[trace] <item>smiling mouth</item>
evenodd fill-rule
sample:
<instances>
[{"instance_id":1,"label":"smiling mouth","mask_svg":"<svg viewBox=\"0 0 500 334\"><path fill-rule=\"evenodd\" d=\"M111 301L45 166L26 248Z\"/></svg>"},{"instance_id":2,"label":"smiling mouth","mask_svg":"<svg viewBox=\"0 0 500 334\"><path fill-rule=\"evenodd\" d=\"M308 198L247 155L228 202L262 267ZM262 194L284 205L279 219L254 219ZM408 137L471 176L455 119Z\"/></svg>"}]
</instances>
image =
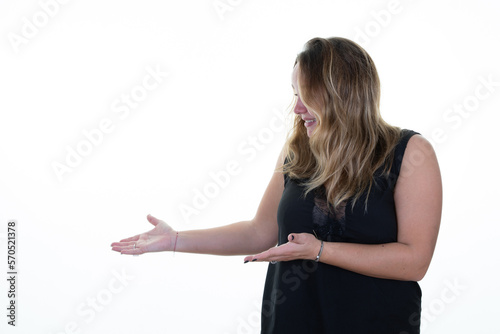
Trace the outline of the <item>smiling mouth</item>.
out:
<instances>
[{"instance_id":1,"label":"smiling mouth","mask_svg":"<svg viewBox=\"0 0 500 334\"><path fill-rule=\"evenodd\" d=\"M304 126L309 127L314 126L315 122L316 124L316 119L307 119L309 120L304 120Z\"/></svg>"}]
</instances>

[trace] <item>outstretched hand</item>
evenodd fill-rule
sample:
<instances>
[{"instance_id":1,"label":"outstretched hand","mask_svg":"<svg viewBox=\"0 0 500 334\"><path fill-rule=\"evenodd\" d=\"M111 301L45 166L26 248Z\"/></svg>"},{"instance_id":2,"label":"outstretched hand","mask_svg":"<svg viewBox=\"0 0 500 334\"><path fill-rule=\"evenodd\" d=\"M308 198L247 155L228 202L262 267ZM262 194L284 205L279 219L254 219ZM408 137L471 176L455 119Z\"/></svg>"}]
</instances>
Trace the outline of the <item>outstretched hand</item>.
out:
<instances>
[{"instance_id":1,"label":"outstretched hand","mask_svg":"<svg viewBox=\"0 0 500 334\"><path fill-rule=\"evenodd\" d=\"M167 224L163 221L156 218L148 214L147 218L150 223L155 226L153 229L147 232L130 237L111 244L112 250L124 254L137 255L149 252L153 252L168 251L173 249L173 241L175 238L176 232Z\"/></svg>"},{"instance_id":2,"label":"outstretched hand","mask_svg":"<svg viewBox=\"0 0 500 334\"><path fill-rule=\"evenodd\" d=\"M307 259L314 260L319 252L321 245L321 241L319 240L313 235L309 233L293 233L288 235L288 242L279 246L270 249L259 254L248 256L244 258L244 263L251 261L267 261L271 262L280 261L288 261L300 259Z\"/></svg>"}]
</instances>

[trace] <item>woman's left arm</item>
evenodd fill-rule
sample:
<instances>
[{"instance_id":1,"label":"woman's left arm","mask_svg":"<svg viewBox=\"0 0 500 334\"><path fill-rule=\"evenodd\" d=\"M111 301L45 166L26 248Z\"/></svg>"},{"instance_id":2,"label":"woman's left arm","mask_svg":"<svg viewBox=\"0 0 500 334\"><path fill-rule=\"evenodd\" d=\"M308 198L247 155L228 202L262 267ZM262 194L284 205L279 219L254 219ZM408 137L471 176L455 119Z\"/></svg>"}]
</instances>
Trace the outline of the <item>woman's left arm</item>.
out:
<instances>
[{"instance_id":1,"label":"woman's left arm","mask_svg":"<svg viewBox=\"0 0 500 334\"><path fill-rule=\"evenodd\" d=\"M436 243L441 219L442 201L442 182L438 162L432 146L426 139L419 135L413 135L409 141L403 159L400 173L396 184L394 196L398 225L398 242L373 245L336 242L325 242L320 258L321 262L373 277L401 280L419 281L423 278L429 266ZM256 255L246 257L244 261L287 261L297 259L315 259L320 249L321 242L312 235L307 233L291 233L288 238L289 242Z\"/></svg>"}]
</instances>

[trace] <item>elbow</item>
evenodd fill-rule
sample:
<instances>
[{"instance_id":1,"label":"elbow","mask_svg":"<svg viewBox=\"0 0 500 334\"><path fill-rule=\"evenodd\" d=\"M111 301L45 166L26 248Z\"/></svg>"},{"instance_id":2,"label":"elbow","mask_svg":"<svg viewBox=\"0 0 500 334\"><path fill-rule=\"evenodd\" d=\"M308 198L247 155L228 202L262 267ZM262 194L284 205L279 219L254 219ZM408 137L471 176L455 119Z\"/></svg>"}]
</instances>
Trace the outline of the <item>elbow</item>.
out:
<instances>
[{"instance_id":1,"label":"elbow","mask_svg":"<svg viewBox=\"0 0 500 334\"><path fill-rule=\"evenodd\" d=\"M426 273L426 269L416 268L412 270L404 270L401 274L398 279L400 280L409 281L415 281L417 282L422 280Z\"/></svg>"},{"instance_id":2,"label":"elbow","mask_svg":"<svg viewBox=\"0 0 500 334\"><path fill-rule=\"evenodd\" d=\"M424 261L419 261L415 264L413 269L410 274L408 278L408 280L415 281L421 281L425 276L428 270L430 263L431 262L426 260Z\"/></svg>"},{"instance_id":3,"label":"elbow","mask_svg":"<svg viewBox=\"0 0 500 334\"><path fill-rule=\"evenodd\" d=\"M248 222L251 226L249 239L250 238L254 240L250 243L255 246L253 252L258 253L265 251L277 245L278 241L278 231L269 228L269 226L272 226L272 222L264 220L259 220L255 218Z\"/></svg>"},{"instance_id":4,"label":"elbow","mask_svg":"<svg viewBox=\"0 0 500 334\"><path fill-rule=\"evenodd\" d=\"M399 279L410 281L421 281L427 273L430 263L430 258L424 254L412 252L408 254L408 258L403 265L403 269L401 273L401 278Z\"/></svg>"},{"instance_id":5,"label":"elbow","mask_svg":"<svg viewBox=\"0 0 500 334\"><path fill-rule=\"evenodd\" d=\"M432 257L432 253L415 247L409 247L410 252L407 255L406 269L408 269L404 271L405 280L415 281L417 282L422 280L425 276L429 268Z\"/></svg>"},{"instance_id":6,"label":"elbow","mask_svg":"<svg viewBox=\"0 0 500 334\"><path fill-rule=\"evenodd\" d=\"M416 282L421 281L424 277L426 273L426 270L419 270L421 271L417 271L412 275L411 280Z\"/></svg>"},{"instance_id":7,"label":"elbow","mask_svg":"<svg viewBox=\"0 0 500 334\"><path fill-rule=\"evenodd\" d=\"M427 272L429 265L429 264L426 265L420 268L417 272L415 276L415 281L421 281L425 276Z\"/></svg>"}]
</instances>

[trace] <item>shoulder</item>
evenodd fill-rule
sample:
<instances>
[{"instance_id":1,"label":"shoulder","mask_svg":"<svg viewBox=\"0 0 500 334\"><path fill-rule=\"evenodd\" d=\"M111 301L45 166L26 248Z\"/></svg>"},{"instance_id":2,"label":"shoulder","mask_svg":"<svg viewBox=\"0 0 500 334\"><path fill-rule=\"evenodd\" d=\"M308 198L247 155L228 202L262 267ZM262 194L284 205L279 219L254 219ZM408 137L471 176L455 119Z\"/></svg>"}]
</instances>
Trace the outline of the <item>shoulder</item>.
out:
<instances>
[{"instance_id":1,"label":"shoulder","mask_svg":"<svg viewBox=\"0 0 500 334\"><path fill-rule=\"evenodd\" d=\"M436 154L430 142L420 135L414 135L409 139L403 159L399 176L396 183L394 197L396 203L396 207L401 207L405 205L416 205L417 202L421 202L425 199L434 201L434 205L441 203L442 193L442 183L440 170Z\"/></svg>"},{"instance_id":2,"label":"shoulder","mask_svg":"<svg viewBox=\"0 0 500 334\"><path fill-rule=\"evenodd\" d=\"M420 134L416 133L408 139L407 149L413 150L417 149L422 150L424 150L428 152L434 152L434 150L431 143L424 137Z\"/></svg>"},{"instance_id":3,"label":"shoulder","mask_svg":"<svg viewBox=\"0 0 500 334\"><path fill-rule=\"evenodd\" d=\"M401 170L400 172L402 177L417 168L422 167L426 165L437 165L437 157L433 147L431 143L424 137L420 134L416 133L409 138L406 147L402 161Z\"/></svg>"}]
</instances>

